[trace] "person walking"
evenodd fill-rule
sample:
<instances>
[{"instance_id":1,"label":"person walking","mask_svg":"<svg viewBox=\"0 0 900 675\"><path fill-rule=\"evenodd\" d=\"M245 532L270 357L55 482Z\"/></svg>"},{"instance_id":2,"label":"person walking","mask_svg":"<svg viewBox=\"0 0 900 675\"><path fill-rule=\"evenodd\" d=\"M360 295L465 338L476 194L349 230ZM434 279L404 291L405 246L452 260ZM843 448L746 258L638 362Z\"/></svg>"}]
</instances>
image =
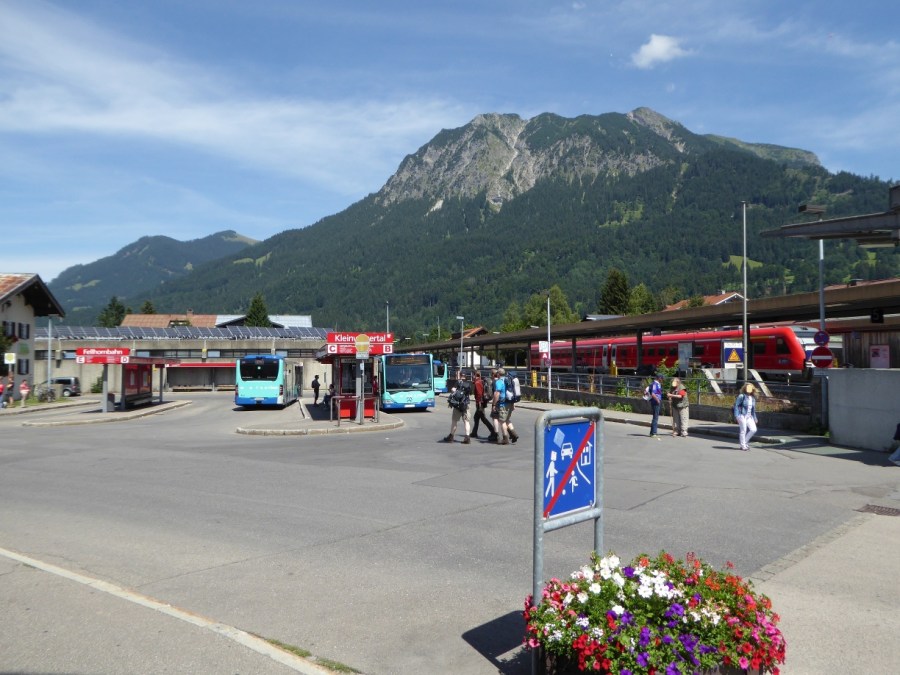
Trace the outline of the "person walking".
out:
<instances>
[{"instance_id":1,"label":"person walking","mask_svg":"<svg viewBox=\"0 0 900 675\"><path fill-rule=\"evenodd\" d=\"M314 394L314 401L313 406L318 405L318 400L320 391L320 387L319 376L315 375L313 380L311 384Z\"/></svg>"},{"instance_id":2,"label":"person walking","mask_svg":"<svg viewBox=\"0 0 900 675\"><path fill-rule=\"evenodd\" d=\"M680 379L676 377L671 381L671 390L667 395L671 408L673 424L672 436L688 437L689 405L689 396Z\"/></svg>"},{"instance_id":3,"label":"person walking","mask_svg":"<svg viewBox=\"0 0 900 675\"><path fill-rule=\"evenodd\" d=\"M749 451L749 442L757 430L757 417L756 413L755 388L753 384L746 383L736 398L733 409L733 415L739 426L739 440L740 450Z\"/></svg>"},{"instance_id":4,"label":"person walking","mask_svg":"<svg viewBox=\"0 0 900 675\"><path fill-rule=\"evenodd\" d=\"M504 445L518 441L518 435L508 422L513 408L512 402L507 400L507 386L505 380L506 371L502 367L497 369L494 379L494 392L491 417L495 419L495 428L497 436L496 443Z\"/></svg>"},{"instance_id":5,"label":"person walking","mask_svg":"<svg viewBox=\"0 0 900 675\"><path fill-rule=\"evenodd\" d=\"M516 443L519 437L514 428L512 421L512 416L515 409L515 400L511 398L512 389L512 378L507 377L505 369L501 367L498 370L498 375L503 381L507 394L505 398L506 404L505 413L505 420L500 416L501 425L505 423L506 430L509 439L512 443Z\"/></svg>"},{"instance_id":6,"label":"person walking","mask_svg":"<svg viewBox=\"0 0 900 675\"><path fill-rule=\"evenodd\" d=\"M459 421L462 420L465 432L463 443L470 444L470 398L472 390L465 373L461 371L459 374L457 384L451 391L448 401L452 411L451 425L449 435L442 440L445 442L454 442L455 436Z\"/></svg>"},{"instance_id":7,"label":"person walking","mask_svg":"<svg viewBox=\"0 0 900 675\"><path fill-rule=\"evenodd\" d=\"M485 414L485 407L490 400L490 396L487 391L480 372L475 370L472 386L475 403L474 423L471 436L478 439L479 424L482 422L489 432L489 435L493 433L493 425L491 421Z\"/></svg>"},{"instance_id":8,"label":"person walking","mask_svg":"<svg viewBox=\"0 0 900 675\"><path fill-rule=\"evenodd\" d=\"M648 393L650 397L649 401L651 406L651 410L652 416L651 420L650 437L659 440L658 431L658 424L662 399L662 382L664 378L664 374L657 374L651 383L648 389Z\"/></svg>"}]
</instances>

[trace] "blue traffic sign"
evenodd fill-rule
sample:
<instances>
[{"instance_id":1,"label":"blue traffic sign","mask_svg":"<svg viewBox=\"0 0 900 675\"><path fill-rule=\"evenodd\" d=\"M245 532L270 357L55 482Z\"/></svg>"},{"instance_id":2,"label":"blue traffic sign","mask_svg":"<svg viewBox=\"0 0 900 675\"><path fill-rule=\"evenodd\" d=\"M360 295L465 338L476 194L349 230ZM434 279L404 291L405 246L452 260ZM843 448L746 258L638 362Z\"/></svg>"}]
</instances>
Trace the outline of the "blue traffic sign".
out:
<instances>
[{"instance_id":1,"label":"blue traffic sign","mask_svg":"<svg viewBox=\"0 0 900 675\"><path fill-rule=\"evenodd\" d=\"M814 338L813 338L816 345L822 346L826 346L829 342L830 337L828 333L824 330L820 330L815 333Z\"/></svg>"},{"instance_id":2,"label":"blue traffic sign","mask_svg":"<svg viewBox=\"0 0 900 675\"><path fill-rule=\"evenodd\" d=\"M544 487L543 514L544 518L553 518L575 511L593 506L596 501L596 422L582 420L575 422L548 425L544 431Z\"/></svg>"}]
</instances>

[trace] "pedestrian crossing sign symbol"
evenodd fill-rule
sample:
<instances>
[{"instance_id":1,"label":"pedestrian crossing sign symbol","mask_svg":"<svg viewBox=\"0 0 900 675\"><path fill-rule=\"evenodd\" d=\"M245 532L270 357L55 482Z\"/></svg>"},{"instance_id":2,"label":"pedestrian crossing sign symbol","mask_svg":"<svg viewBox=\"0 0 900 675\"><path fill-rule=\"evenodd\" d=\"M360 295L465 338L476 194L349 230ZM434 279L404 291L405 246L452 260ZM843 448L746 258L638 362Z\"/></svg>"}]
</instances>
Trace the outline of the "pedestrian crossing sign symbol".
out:
<instances>
[{"instance_id":1,"label":"pedestrian crossing sign symbol","mask_svg":"<svg viewBox=\"0 0 900 675\"><path fill-rule=\"evenodd\" d=\"M729 363L742 363L742 357L737 349L731 349L726 360Z\"/></svg>"}]
</instances>

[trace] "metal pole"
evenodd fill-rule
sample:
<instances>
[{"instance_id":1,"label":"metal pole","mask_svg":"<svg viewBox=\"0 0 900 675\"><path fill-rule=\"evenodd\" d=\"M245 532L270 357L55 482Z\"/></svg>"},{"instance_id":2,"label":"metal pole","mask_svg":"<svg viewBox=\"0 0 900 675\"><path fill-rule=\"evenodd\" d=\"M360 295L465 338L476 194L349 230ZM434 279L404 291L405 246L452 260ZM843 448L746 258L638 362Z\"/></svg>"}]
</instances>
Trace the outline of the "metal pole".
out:
<instances>
[{"instance_id":1,"label":"metal pole","mask_svg":"<svg viewBox=\"0 0 900 675\"><path fill-rule=\"evenodd\" d=\"M548 402L552 402L552 389L551 385L552 375L552 357L551 334L550 294L548 290L547 299L547 331L548 353L548 379L547 386ZM573 372L574 370L574 360L573 362Z\"/></svg>"},{"instance_id":2,"label":"metal pole","mask_svg":"<svg viewBox=\"0 0 900 675\"><path fill-rule=\"evenodd\" d=\"M460 334L460 354L459 365L460 371L464 365L464 360L463 343L464 321L464 316L457 316L456 318L461 321Z\"/></svg>"},{"instance_id":3,"label":"metal pole","mask_svg":"<svg viewBox=\"0 0 900 675\"><path fill-rule=\"evenodd\" d=\"M386 301L386 333L390 333L390 322L389 305L389 301Z\"/></svg>"},{"instance_id":4,"label":"metal pole","mask_svg":"<svg viewBox=\"0 0 900 675\"><path fill-rule=\"evenodd\" d=\"M742 204L743 210L743 262L742 266L743 276L743 340L742 344L743 350L743 383L748 382L748 365L749 335L747 309L747 228L746 212L747 202L743 200Z\"/></svg>"},{"instance_id":5,"label":"metal pole","mask_svg":"<svg viewBox=\"0 0 900 675\"><path fill-rule=\"evenodd\" d=\"M48 315L48 341L47 364L47 387L49 391L52 386L52 363L51 359L52 345L52 317Z\"/></svg>"},{"instance_id":6,"label":"metal pole","mask_svg":"<svg viewBox=\"0 0 900 675\"><path fill-rule=\"evenodd\" d=\"M819 327L820 331L825 331L825 311L824 288L824 250L823 241L821 238L819 241L819 316L820 314Z\"/></svg>"}]
</instances>

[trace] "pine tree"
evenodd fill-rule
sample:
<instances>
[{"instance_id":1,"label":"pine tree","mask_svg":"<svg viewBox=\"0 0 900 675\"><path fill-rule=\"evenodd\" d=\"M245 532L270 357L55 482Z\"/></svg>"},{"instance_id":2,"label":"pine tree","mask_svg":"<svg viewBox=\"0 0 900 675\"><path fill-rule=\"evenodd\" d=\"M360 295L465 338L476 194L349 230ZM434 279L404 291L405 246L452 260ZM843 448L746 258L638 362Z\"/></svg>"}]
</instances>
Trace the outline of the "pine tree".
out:
<instances>
[{"instance_id":1,"label":"pine tree","mask_svg":"<svg viewBox=\"0 0 900 675\"><path fill-rule=\"evenodd\" d=\"M599 311L602 314L617 315L624 315L628 313L629 299L630 294L628 280L624 273L617 268L613 267L609 272L600 294Z\"/></svg>"},{"instance_id":2,"label":"pine tree","mask_svg":"<svg viewBox=\"0 0 900 675\"><path fill-rule=\"evenodd\" d=\"M156 314L156 311L152 301L148 300L143 303L141 310L141 314Z\"/></svg>"},{"instance_id":3,"label":"pine tree","mask_svg":"<svg viewBox=\"0 0 900 675\"><path fill-rule=\"evenodd\" d=\"M109 303L101 312L97 320L97 325L101 327L118 327L122 322L126 314L126 307L120 302L116 296L112 296Z\"/></svg>"},{"instance_id":4,"label":"pine tree","mask_svg":"<svg viewBox=\"0 0 900 675\"><path fill-rule=\"evenodd\" d=\"M272 325L268 315L268 311L263 297L261 293L257 293L251 301L250 307L245 319L245 325L252 327L271 327Z\"/></svg>"}]
</instances>

